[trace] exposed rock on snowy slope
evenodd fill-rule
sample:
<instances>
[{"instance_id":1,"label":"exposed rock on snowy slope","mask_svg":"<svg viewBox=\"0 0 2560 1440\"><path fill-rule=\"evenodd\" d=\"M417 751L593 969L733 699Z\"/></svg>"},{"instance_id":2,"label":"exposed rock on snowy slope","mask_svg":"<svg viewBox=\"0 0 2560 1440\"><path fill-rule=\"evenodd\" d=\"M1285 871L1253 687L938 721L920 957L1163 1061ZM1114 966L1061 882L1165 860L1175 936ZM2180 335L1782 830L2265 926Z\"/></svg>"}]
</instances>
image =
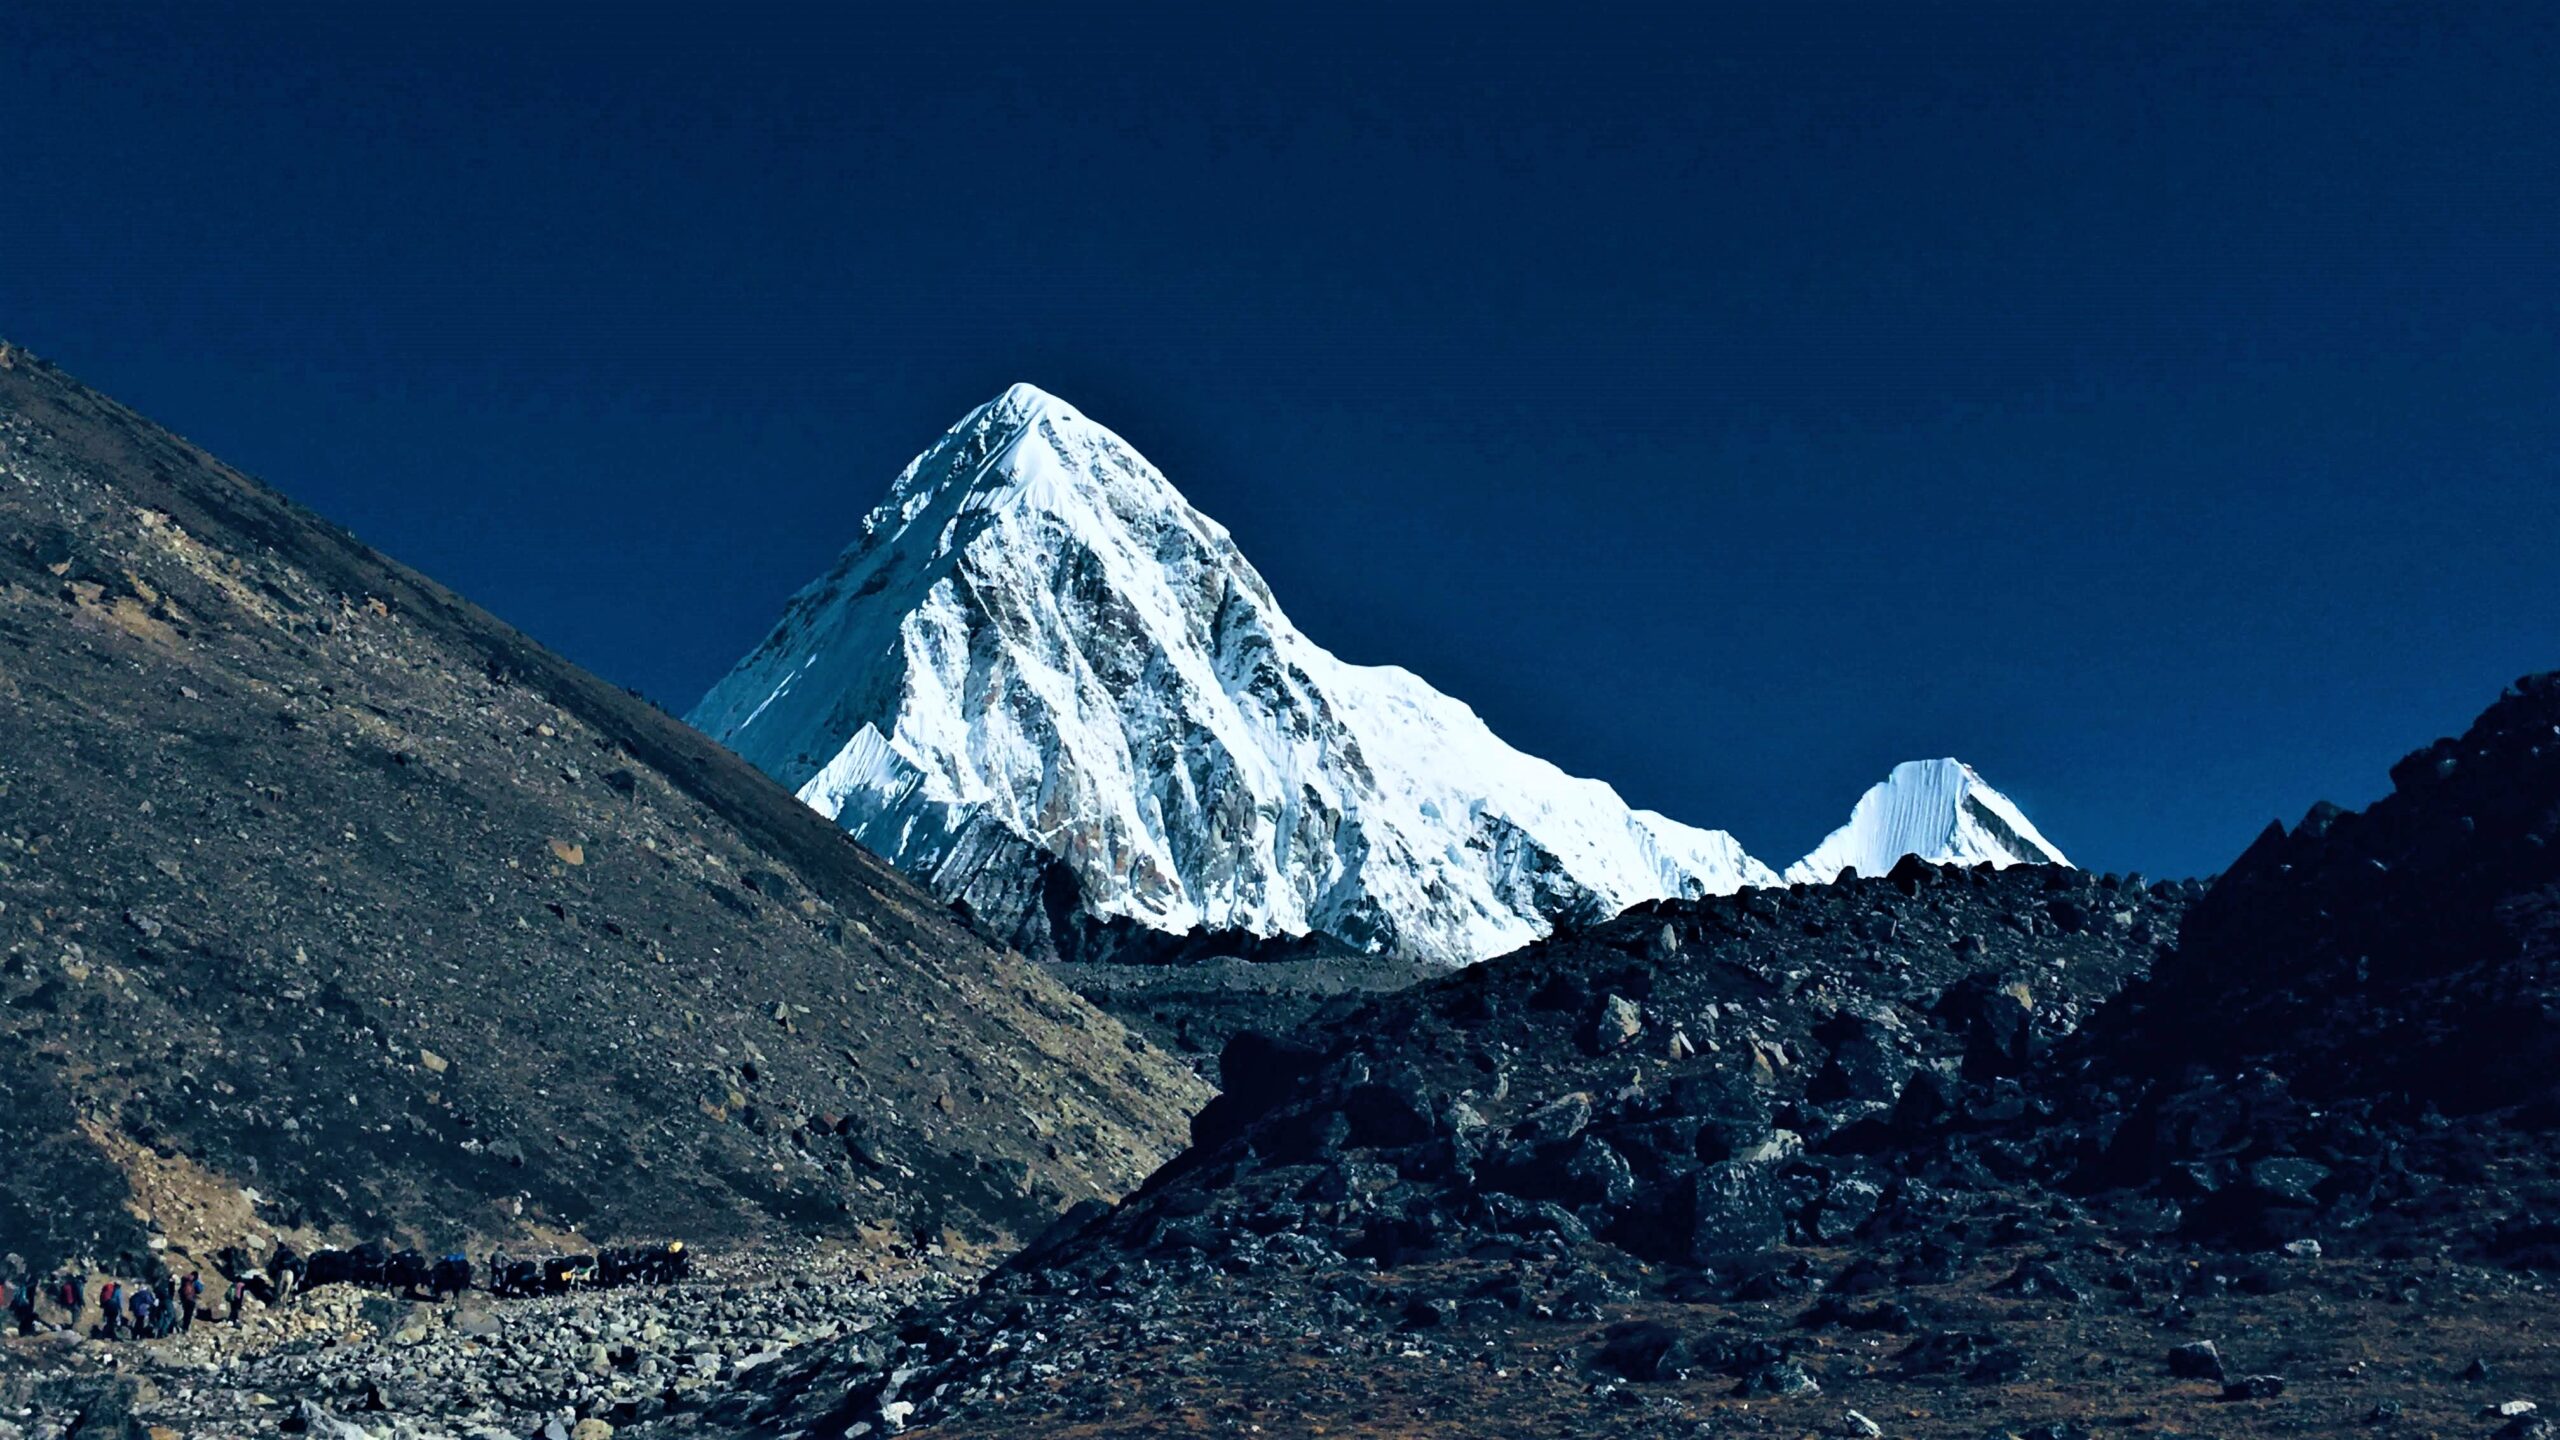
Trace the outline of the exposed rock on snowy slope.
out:
<instances>
[{"instance_id":1,"label":"exposed rock on snowy slope","mask_svg":"<svg viewBox=\"0 0 2560 1440\"><path fill-rule=\"evenodd\" d=\"M1028 953L1049 955L1080 914L1126 918L1160 930L1231 929L1266 935L1329 934L1362 949L1461 963L1511 949L1564 922L1598 921L1644 899L1723 893L1777 879L1730 837L1629 808L1607 784L1574 777L1502 743L1469 708L1401 669L1347 665L1299 633L1231 539L1118 436L1041 390L1020 384L972 413L907 468L832 570L792 599L778 627L688 717L945 897L963 903Z\"/></svg>"},{"instance_id":2,"label":"exposed rock on snowy slope","mask_svg":"<svg viewBox=\"0 0 2560 1440\"><path fill-rule=\"evenodd\" d=\"M2020 863L2069 865L2061 851L2043 837L2014 802L1989 785L1975 770L1954 758L1903 762L1858 801L1848 821L1784 874L1788 883L1827 883L1847 867L1866 877L1885 873L1907 853L1938 863L2010 865Z\"/></svg>"}]
</instances>

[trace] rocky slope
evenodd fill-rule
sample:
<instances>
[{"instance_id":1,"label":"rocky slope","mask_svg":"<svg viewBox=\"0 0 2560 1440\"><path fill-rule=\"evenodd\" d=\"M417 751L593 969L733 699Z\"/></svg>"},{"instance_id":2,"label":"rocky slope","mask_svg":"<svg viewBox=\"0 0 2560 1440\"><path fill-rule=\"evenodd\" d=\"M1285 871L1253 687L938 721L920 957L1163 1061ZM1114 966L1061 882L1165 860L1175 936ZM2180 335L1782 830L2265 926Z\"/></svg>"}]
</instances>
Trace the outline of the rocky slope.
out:
<instances>
[{"instance_id":1,"label":"rocky slope","mask_svg":"<svg viewBox=\"0 0 2560 1440\"><path fill-rule=\"evenodd\" d=\"M1037 970L994 951L914 886L731 754L22 351L0 347L0 1094L0 1249L136 1273L165 1259L280 1234L455 1243L580 1231L592 1237L1034 1233L1062 1205L1128 1189L1172 1152L1206 1087Z\"/></svg>"},{"instance_id":2,"label":"rocky slope","mask_svg":"<svg viewBox=\"0 0 2560 1440\"><path fill-rule=\"evenodd\" d=\"M1198 1396L1175 1357L1196 1355L1230 1384L1216 1408L1292 1432L1359 1423L1364 1411L1348 1396L1424 1374L1522 1365L1526 1335L1586 1329L1622 1300L1731 1298L1738 1275L1790 1264L1748 1259L1785 1244L1830 1248L1929 1211L1859 1152L1928 1123L1927 1098L1956 1095L1962 1075L2012 1076L2149 963L2177 924L2184 893L2049 868L1942 870L1911 861L1889 878L1642 907L1614 921L1385 999L1349 999L1302 1043L1246 1035L1228 1048L1228 1092L1195 1122L1195 1146L1130 1203L1017 1259L972 1302L778 1374L713 1418L715 1433L864 1434L928 1418L983 1434L1049 1411L1119 1433L1187 1433L1198 1417L1121 1407L1164 1384ZM1556 1419L1549 1395L1532 1409L1436 1414L1468 1433L1536 1433ZM1287 1374L1342 1375L1343 1393L1295 1398ZM1442 1433L1405 1411L1391 1433Z\"/></svg>"},{"instance_id":3,"label":"rocky slope","mask_svg":"<svg viewBox=\"0 0 2560 1440\"><path fill-rule=\"evenodd\" d=\"M1231 1088L1196 1121L1193 1149L1118 1209L1063 1226L967 1300L786 1366L668 1434L1006 1434L1037 1418L1054 1433L1770 1434L2086 1437L2102 1434L2550 1434L2537 1406L2560 1396L2545 1270L2560 1265L2550 1032L2555 989L2548 919L2560 878L2543 838L2560 820L2560 675L2523 680L2470 730L2396 766L2394 794L2359 816L2325 808L2264 838L2206 893L2043 868L1942 870L1906 860L1886 878L1655 907L1390 998L1347 1002L1298 1040L1240 1036L1226 1056Z\"/></svg>"},{"instance_id":4,"label":"rocky slope","mask_svg":"<svg viewBox=\"0 0 2560 1440\"><path fill-rule=\"evenodd\" d=\"M971 414L906 469L833 569L793 598L777 628L695 708L690 719L1032 955L1074 953L1085 917L1116 918L1157 930L1329 935L1355 949L1458 963L1513 949L1561 922L1593 922L1648 898L1719 893L1775 879L1728 835L1677 824L1501 743L1468 708L1400 669L1346 665L1300 633L1229 537L1120 437L1033 386L1016 386Z\"/></svg>"}]
</instances>

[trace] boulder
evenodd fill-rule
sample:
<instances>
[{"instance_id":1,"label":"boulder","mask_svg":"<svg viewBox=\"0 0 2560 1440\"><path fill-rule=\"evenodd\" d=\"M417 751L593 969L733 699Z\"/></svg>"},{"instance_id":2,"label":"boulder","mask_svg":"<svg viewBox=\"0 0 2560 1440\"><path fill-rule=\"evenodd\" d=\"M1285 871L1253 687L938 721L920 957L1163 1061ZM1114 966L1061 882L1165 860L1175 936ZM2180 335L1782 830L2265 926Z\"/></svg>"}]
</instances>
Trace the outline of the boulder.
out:
<instances>
[{"instance_id":1,"label":"boulder","mask_svg":"<svg viewBox=\"0 0 2560 1440\"><path fill-rule=\"evenodd\" d=\"M1640 1384L1675 1380L1692 1365L1694 1356L1684 1338L1669 1326L1657 1321L1632 1321L1610 1326L1603 1344L1591 1362L1594 1368Z\"/></svg>"},{"instance_id":2,"label":"boulder","mask_svg":"<svg viewBox=\"0 0 2560 1440\"><path fill-rule=\"evenodd\" d=\"M1774 1183L1765 1167L1727 1161L1703 1166L1696 1171L1659 1184L1634 1201L1614 1228L1620 1243L1636 1254L1657 1260L1705 1263L1721 1257L1772 1249L1783 1239L1783 1217Z\"/></svg>"},{"instance_id":3,"label":"boulder","mask_svg":"<svg viewBox=\"0 0 2560 1440\"><path fill-rule=\"evenodd\" d=\"M2275 1398L2283 1394L2286 1384L2281 1377L2269 1374L2245 1376L2227 1383L2223 1392L2224 1400L2250 1400Z\"/></svg>"},{"instance_id":4,"label":"boulder","mask_svg":"<svg viewBox=\"0 0 2560 1440\"><path fill-rule=\"evenodd\" d=\"M2331 1175L2329 1168L2313 1161L2291 1156L2278 1156L2259 1160L2248 1167L2248 1176L2252 1189L2267 1200L2280 1204L2310 1206L2318 1204L2316 1191Z\"/></svg>"},{"instance_id":5,"label":"boulder","mask_svg":"<svg viewBox=\"0 0 2560 1440\"><path fill-rule=\"evenodd\" d=\"M371 1440L370 1435L360 1426L339 1416L310 1399L298 1401L293 1417L303 1434L311 1440Z\"/></svg>"},{"instance_id":6,"label":"boulder","mask_svg":"<svg viewBox=\"0 0 2560 1440\"><path fill-rule=\"evenodd\" d=\"M1379 1148L1413 1144L1432 1138L1435 1126L1428 1101L1410 1080L1367 1083L1353 1087L1344 1101L1343 1112L1349 1124L1349 1145L1360 1148Z\"/></svg>"},{"instance_id":7,"label":"boulder","mask_svg":"<svg viewBox=\"0 0 2560 1440\"><path fill-rule=\"evenodd\" d=\"M2170 1373L2179 1378L2208 1380L2219 1383L2227 1379L2224 1364L2215 1343L2209 1339L2181 1345L2168 1352L2167 1362Z\"/></svg>"},{"instance_id":8,"label":"boulder","mask_svg":"<svg viewBox=\"0 0 2560 1440\"><path fill-rule=\"evenodd\" d=\"M2021 987L2004 984L1995 974L1979 973L1948 988L1938 1004L1938 1013L1956 1027L1965 1042L1965 1071L1978 1079L2017 1073L2025 1066L2034 1051L2033 1007Z\"/></svg>"},{"instance_id":9,"label":"boulder","mask_svg":"<svg viewBox=\"0 0 2560 1440\"><path fill-rule=\"evenodd\" d=\"M1891 1102L1897 1098L1914 1065L1903 1053L1891 1028L1874 1018L1843 1013L1817 1031L1817 1037L1832 1047L1829 1060L1808 1085L1807 1098L1822 1102L1849 1100Z\"/></svg>"},{"instance_id":10,"label":"boulder","mask_svg":"<svg viewBox=\"0 0 2560 1440\"><path fill-rule=\"evenodd\" d=\"M1623 1048L1640 1036L1644 1024L1642 1008L1635 1002L1613 992L1604 996L1585 1026L1580 1041L1589 1053L1601 1054Z\"/></svg>"},{"instance_id":11,"label":"boulder","mask_svg":"<svg viewBox=\"0 0 2560 1440\"><path fill-rule=\"evenodd\" d=\"M1570 1092L1533 1110L1513 1126L1510 1133L1513 1139L1534 1144L1559 1142L1578 1136L1591 1122L1594 1108L1591 1095L1583 1092Z\"/></svg>"}]
</instances>

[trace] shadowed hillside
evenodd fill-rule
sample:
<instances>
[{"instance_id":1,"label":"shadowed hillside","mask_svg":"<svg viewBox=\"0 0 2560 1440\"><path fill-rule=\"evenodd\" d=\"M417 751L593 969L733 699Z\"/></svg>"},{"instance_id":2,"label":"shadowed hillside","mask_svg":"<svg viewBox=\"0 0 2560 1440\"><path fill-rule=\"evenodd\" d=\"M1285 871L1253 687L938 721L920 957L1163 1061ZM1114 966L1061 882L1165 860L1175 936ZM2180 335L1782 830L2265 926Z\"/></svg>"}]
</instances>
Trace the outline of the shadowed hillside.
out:
<instances>
[{"instance_id":1,"label":"shadowed hillside","mask_svg":"<svg viewBox=\"0 0 2560 1440\"><path fill-rule=\"evenodd\" d=\"M572 666L489 615L22 351L0 345L0 1087L0 1242L35 1259L139 1260L153 1235L190 1252L288 1229L449 1245L469 1237L858 1234L868 1227L1018 1236L1072 1201L1126 1190L1177 1147L1206 1087L1035 969L1001 954L765 777L654 707Z\"/></svg>"}]
</instances>

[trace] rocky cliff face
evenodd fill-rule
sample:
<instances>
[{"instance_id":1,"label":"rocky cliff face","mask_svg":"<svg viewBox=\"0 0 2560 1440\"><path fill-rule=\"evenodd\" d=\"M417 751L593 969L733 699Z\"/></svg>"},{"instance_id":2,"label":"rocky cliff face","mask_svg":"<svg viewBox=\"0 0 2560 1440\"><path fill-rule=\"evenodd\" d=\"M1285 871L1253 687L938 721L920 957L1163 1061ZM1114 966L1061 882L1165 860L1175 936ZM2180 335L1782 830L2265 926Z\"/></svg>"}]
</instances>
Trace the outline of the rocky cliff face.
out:
<instances>
[{"instance_id":1,"label":"rocky cliff face","mask_svg":"<svg viewBox=\"0 0 2560 1440\"><path fill-rule=\"evenodd\" d=\"M205 1246L288 1232L439 1245L579 1230L600 1237L854 1235L872 1223L1022 1234L1062 1204L1131 1187L1173 1149L1206 1088L1035 969L1001 957L905 879L725 750L23 352L0 346L0 1149L0 1245L39 1264L80 1254L130 1275Z\"/></svg>"},{"instance_id":2,"label":"rocky cliff face","mask_svg":"<svg viewBox=\"0 0 2560 1440\"><path fill-rule=\"evenodd\" d=\"M1629 808L1612 790L1507 747L1466 707L1401 669L1346 665L1300 633L1229 537L1118 436L1041 390L1018 385L970 415L906 469L831 571L793 598L779 626L688 717L876 849L1034 954L1058 953L1058 932L1081 916L1121 917L1158 930L1330 935L1358 949L1460 963L1517 947L1564 921L1595 922L1643 900L1722 893L1776 879L1730 837Z\"/></svg>"}]
</instances>

